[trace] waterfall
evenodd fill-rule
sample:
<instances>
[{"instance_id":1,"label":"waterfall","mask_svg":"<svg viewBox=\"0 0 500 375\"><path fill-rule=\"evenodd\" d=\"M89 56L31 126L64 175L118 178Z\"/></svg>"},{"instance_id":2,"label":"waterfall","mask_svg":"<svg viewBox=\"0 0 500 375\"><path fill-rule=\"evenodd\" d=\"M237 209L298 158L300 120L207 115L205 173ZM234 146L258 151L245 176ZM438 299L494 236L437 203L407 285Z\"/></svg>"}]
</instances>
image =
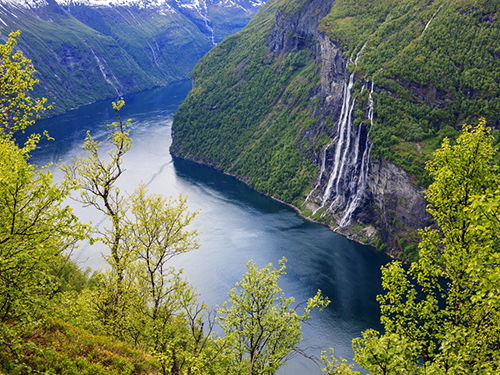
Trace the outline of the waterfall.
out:
<instances>
[{"instance_id":1,"label":"waterfall","mask_svg":"<svg viewBox=\"0 0 500 375\"><path fill-rule=\"evenodd\" d=\"M367 186L367 180L369 160L370 158L371 143L368 138L368 134L373 124L373 102L372 95L374 87L374 84L372 80L371 89L368 100L368 118L370 121L370 127L366 130L361 124L358 128L358 135L356 153L357 155L364 142L364 149L361 161L361 165L358 177L357 182L350 187L350 191L356 193L353 195L351 194L350 199L343 214L343 216L340 222L340 227L346 226L349 224L353 214L363 201ZM366 131L366 137L363 141L361 137L363 131ZM358 160L356 156L354 160Z\"/></svg>"},{"instance_id":2,"label":"waterfall","mask_svg":"<svg viewBox=\"0 0 500 375\"><path fill-rule=\"evenodd\" d=\"M427 23L425 27L420 36L422 37L429 26L439 11L440 11L444 4L441 4L441 5L438 9L433 15L429 21Z\"/></svg>"},{"instance_id":3,"label":"waterfall","mask_svg":"<svg viewBox=\"0 0 500 375\"><path fill-rule=\"evenodd\" d=\"M335 137L322 151L322 155L320 171L319 175L316 182L315 187L311 191L306 198L304 202L304 204L309 200L311 196L317 189L320 186L322 178L326 168L326 155L327 151L337 139L337 137ZM313 212L315 213L317 210Z\"/></svg>"},{"instance_id":4,"label":"waterfall","mask_svg":"<svg viewBox=\"0 0 500 375\"><path fill-rule=\"evenodd\" d=\"M159 65L157 56L155 51L152 45L148 42L147 42L151 50L153 55L154 62L158 68L159 67L160 67Z\"/></svg>"},{"instance_id":5,"label":"waterfall","mask_svg":"<svg viewBox=\"0 0 500 375\"><path fill-rule=\"evenodd\" d=\"M354 107L354 99L351 103L351 91L354 80L354 74L351 74L348 85L344 84L344 98L338 126L338 135L337 133L338 140L335 149L333 168L334 168L330 175L326 189L322 199L321 207L324 207L331 196L334 183L337 189L338 183L339 167L344 163L350 142L351 118L351 113ZM346 137L347 139L347 148L346 145ZM336 194L339 191L335 191Z\"/></svg>"},{"instance_id":6,"label":"waterfall","mask_svg":"<svg viewBox=\"0 0 500 375\"><path fill-rule=\"evenodd\" d=\"M367 116L370 121L370 125L360 124L356 130L353 123L353 113L355 102L351 92L354 82L354 72L349 77L348 83L344 83L342 109L337 125L337 133L328 146L323 149L321 169L315 187L306 200L310 198L311 194L320 186L322 180L328 180L322 197L320 206L313 214L329 204L327 209L323 212L322 217L328 213L340 215L339 226L344 227L349 224L354 213L363 203L366 196L368 171L369 167L371 143L367 137L373 123L373 101L372 96L374 85L372 80L368 101L368 111ZM333 157L329 169L326 164L327 152L334 144ZM356 56L354 63L356 64L362 51L365 46L363 46ZM366 88L366 84L362 88L362 93ZM328 176L327 170L331 171Z\"/></svg>"},{"instance_id":7,"label":"waterfall","mask_svg":"<svg viewBox=\"0 0 500 375\"><path fill-rule=\"evenodd\" d=\"M93 49L89 47L90 51L92 52L93 56L97 63L101 73L105 81L112 86L115 91L116 91L117 95L120 95L120 93L113 82L108 78L107 69L95 53ZM112 72L110 72L110 74L114 79L116 83L118 81Z\"/></svg>"},{"instance_id":8,"label":"waterfall","mask_svg":"<svg viewBox=\"0 0 500 375\"><path fill-rule=\"evenodd\" d=\"M214 46L216 45L214 37L214 31L209 22L208 11L206 0L202 0L203 12L198 2L196 5L196 10L203 20L207 29L211 34L211 41Z\"/></svg>"}]
</instances>

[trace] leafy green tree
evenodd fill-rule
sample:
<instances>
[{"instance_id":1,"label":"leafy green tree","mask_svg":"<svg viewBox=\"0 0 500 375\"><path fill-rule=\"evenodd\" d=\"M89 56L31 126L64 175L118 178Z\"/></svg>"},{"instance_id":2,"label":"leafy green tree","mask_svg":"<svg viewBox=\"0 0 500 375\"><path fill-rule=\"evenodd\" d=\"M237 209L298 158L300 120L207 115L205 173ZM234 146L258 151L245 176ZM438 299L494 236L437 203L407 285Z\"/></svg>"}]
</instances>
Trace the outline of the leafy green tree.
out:
<instances>
[{"instance_id":1,"label":"leafy green tree","mask_svg":"<svg viewBox=\"0 0 500 375\"><path fill-rule=\"evenodd\" d=\"M69 207L62 203L69 194L69 187L52 184L52 173L46 169L37 170L26 161L25 150L19 149L12 140L0 138L0 291L0 318L2 322L16 320L20 323L21 317L38 311L49 293L55 288L55 280L50 271L60 265L61 254L72 247L77 240L84 238L87 228L80 223Z\"/></svg>"},{"instance_id":2,"label":"leafy green tree","mask_svg":"<svg viewBox=\"0 0 500 375\"><path fill-rule=\"evenodd\" d=\"M46 167L39 169L28 163L29 154L35 147L40 135L32 135L21 149L11 138L16 131L21 131L34 122L32 118L34 114L43 110L44 99L31 100L29 93L37 81L33 78L34 70L33 65L19 51L12 55L18 33L11 33L6 43L0 46L0 140L0 351L6 353L11 360L11 368L18 372L29 371L23 358L25 349L31 344L25 339L43 320L52 297L59 290L60 282L58 278L75 243L85 237L89 228L81 224L64 201L69 195L71 188L68 184L57 185L53 183L51 173Z\"/></svg>"},{"instance_id":3,"label":"leafy green tree","mask_svg":"<svg viewBox=\"0 0 500 375\"><path fill-rule=\"evenodd\" d=\"M44 106L46 99L33 99L28 93L33 90L34 85L39 82L34 77L35 69L30 60L26 58L20 50L13 53L15 47L17 43L16 38L20 35L20 31L9 33L9 37L5 44L0 45L0 109L0 125L3 134L11 134L19 131L24 132L27 126L32 125L39 112L46 110Z\"/></svg>"},{"instance_id":4,"label":"leafy green tree","mask_svg":"<svg viewBox=\"0 0 500 375\"><path fill-rule=\"evenodd\" d=\"M68 183L80 189L80 196L77 200L102 212L111 224L111 228L97 229L98 238L110 248L110 255L105 258L112 268L97 275L99 288L85 291L80 297L80 304L94 306L86 314L88 319L95 320L88 324L96 330L102 331L140 347L146 347L159 359L164 374L204 374L218 364L217 358L221 352L212 336L213 318L209 324L209 329L205 330L203 318L207 310L206 306L197 304L196 295L189 284L182 277L182 271L177 271L167 263L172 257L199 248L196 231L187 229L198 212L188 213L186 197L181 196L176 200L149 193L142 184L130 197L123 196L115 183L123 172L122 157L130 149L132 140L128 132L129 122L123 123L118 113L124 104L124 100L112 104L119 120L110 125L109 143L112 147L105 161L100 155L101 142L96 142L88 132L83 148L87 153L86 157L77 157L72 164L62 166Z\"/></svg>"},{"instance_id":5,"label":"leafy green tree","mask_svg":"<svg viewBox=\"0 0 500 375\"><path fill-rule=\"evenodd\" d=\"M111 267L111 273L101 280L107 284L107 293L103 293L102 305L100 309L105 327L109 328L111 333L120 338L124 338L123 325L125 319L123 310L127 304L124 298L125 289L126 267L130 264L132 255L123 245L123 232L125 213L125 200L115 183L123 172L122 160L123 156L131 147L131 139L128 132L129 122L124 123L121 119L118 112L126 103L122 100L112 104L119 121L109 124L110 132L107 139L113 148L108 152L109 162L99 156L99 149L103 143L94 140L88 131L83 147L88 156L75 158L72 164L60 166L65 173L65 181L74 187L80 189L80 197L75 199L87 206L92 206L103 213L111 223L111 228L105 228L100 234L100 240L110 248L110 254L106 259Z\"/></svg>"},{"instance_id":6,"label":"leafy green tree","mask_svg":"<svg viewBox=\"0 0 500 375\"><path fill-rule=\"evenodd\" d=\"M466 126L454 146L445 138L441 148L435 152L434 159L426 165L435 182L427 189L428 210L434 217L440 229L427 229L422 232L423 239L419 246L420 258L407 271L399 261L382 268L383 284L386 294L378 297L385 333L381 334L373 330L366 330L361 337L353 341L357 364L375 374L489 374L498 373L500 366L500 264L498 224L500 215L500 199L498 167L491 162L495 151L492 146L493 139L483 121L476 127ZM327 373L334 374L339 367L325 361Z\"/></svg>"},{"instance_id":7,"label":"leafy green tree","mask_svg":"<svg viewBox=\"0 0 500 375\"><path fill-rule=\"evenodd\" d=\"M156 194L146 195L147 191L142 184L131 197L130 211L132 217L125 222L124 239L126 251L130 253L136 261L135 277L147 297L146 304L151 307L151 317L154 322L160 313L165 297L169 293L176 282L169 283L168 276L175 273L172 267L168 267L168 261L175 256L199 248L196 230L187 232L186 228L192 221L198 212L189 213L187 207L187 199L181 195L178 200L166 199Z\"/></svg>"},{"instance_id":8,"label":"leafy green tree","mask_svg":"<svg viewBox=\"0 0 500 375\"><path fill-rule=\"evenodd\" d=\"M279 260L280 268L276 269L270 263L267 267L259 268L251 261L246 263L247 271L243 276L242 280L236 283L236 287L231 289L228 302L226 301L219 310L219 322L225 333L227 349L231 352L234 358L230 365L228 374L274 374L287 360L302 340L301 323L308 321L312 309L318 307L322 308L328 305L329 300L321 296L320 291L306 303L291 307L294 302L294 297L286 298L282 290L278 286L278 280L285 272L286 258ZM302 315L296 312L302 308Z\"/></svg>"}]
</instances>

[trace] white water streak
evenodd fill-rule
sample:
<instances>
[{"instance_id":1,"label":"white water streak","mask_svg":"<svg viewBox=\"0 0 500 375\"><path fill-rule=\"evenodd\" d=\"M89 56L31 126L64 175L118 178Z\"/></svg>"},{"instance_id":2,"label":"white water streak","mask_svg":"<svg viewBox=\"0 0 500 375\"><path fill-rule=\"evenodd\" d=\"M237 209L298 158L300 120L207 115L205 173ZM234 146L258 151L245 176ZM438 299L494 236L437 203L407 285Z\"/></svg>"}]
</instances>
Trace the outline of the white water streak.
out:
<instances>
[{"instance_id":1,"label":"white water streak","mask_svg":"<svg viewBox=\"0 0 500 375\"><path fill-rule=\"evenodd\" d=\"M320 186L326 171L327 152L335 143L331 172L321 200L321 206L314 211L313 215L333 199L328 208L321 216L332 213L339 209L343 211L339 225L343 227L349 224L353 214L363 202L366 194L371 145L368 134L373 124L373 103L372 94L374 90L374 84L372 80L368 101L368 118L370 122L369 128L361 124L356 131L353 124L353 113L355 101L352 95L352 89L354 82L354 72L349 76L349 81L344 83L342 108L336 129L337 133L333 140L322 150L322 155L320 172L314 188L307 197L305 203L309 200L311 196ZM356 65L366 45L366 42L356 55L354 62ZM364 84L361 92L368 88Z\"/></svg>"},{"instance_id":2,"label":"white water streak","mask_svg":"<svg viewBox=\"0 0 500 375\"><path fill-rule=\"evenodd\" d=\"M338 137L335 137L322 151L322 155L320 171L317 181L313 190L309 193L304 202L304 204L308 201L311 196L317 189L320 186L323 175L326 169L326 153L329 148L334 144ZM316 209L312 214L316 213Z\"/></svg>"},{"instance_id":3,"label":"white water streak","mask_svg":"<svg viewBox=\"0 0 500 375\"><path fill-rule=\"evenodd\" d=\"M155 51L152 45L148 42L147 42L152 52L155 65L158 67L160 67L158 61L158 59Z\"/></svg>"},{"instance_id":4,"label":"white water streak","mask_svg":"<svg viewBox=\"0 0 500 375\"><path fill-rule=\"evenodd\" d=\"M429 21L427 23L425 27L420 36L423 36L425 31L426 31L429 26L439 11L440 11L444 4L441 4L441 5L438 9L433 15Z\"/></svg>"},{"instance_id":5,"label":"white water streak","mask_svg":"<svg viewBox=\"0 0 500 375\"><path fill-rule=\"evenodd\" d=\"M349 134L347 134L346 127L348 126L350 114L352 109L351 98L351 89L353 85L354 78L354 74L351 74L348 85L344 84L344 99L338 128L339 140L335 148L334 165L333 163L334 169L330 176L322 201L321 207L323 207L331 196L333 186L337 179L340 164L341 160L341 156L346 136L346 134L349 139Z\"/></svg>"},{"instance_id":6,"label":"white water streak","mask_svg":"<svg viewBox=\"0 0 500 375\"><path fill-rule=\"evenodd\" d=\"M108 77L106 73L106 69L104 65L97 56L92 48L90 48L91 51L97 63L102 75L106 82L107 82L111 85L118 95L120 94L118 90L114 84ZM116 81L116 79L114 76L113 77Z\"/></svg>"},{"instance_id":7,"label":"white water streak","mask_svg":"<svg viewBox=\"0 0 500 375\"><path fill-rule=\"evenodd\" d=\"M368 117L370 121L370 127L367 131L367 138L364 153L363 151L362 162L360 172L358 177L357 186L355 187L356 193L353 199L349 203L340 222L340 227L345 227L351 222L352 215L359 206L362 203L367 186L367 180L369 160L370 158L371 144L368 139L368 135L373 125L373 100L372 95L374 88L374 82L372 81L371 89L368 100L369 109L368 110ZM358 145L359 145L362 126L360 125L358 129Z\"/></svg>"},{"instance_id":8,"label":"white water streak","mask_svg":"<svg viewBox=\"0 0 500 375\"><path fill-rule=\"evenodd\" d=\"M214 46L216 45L214 37L214 33L213 28L209 25L208 10L206 0L202 0L201 2L203 9L200 6L198 2L194 5L196 10L200 16L203 20L207 29L210 31L211 35L211 41Z\"/></svg>"}]
</instances>

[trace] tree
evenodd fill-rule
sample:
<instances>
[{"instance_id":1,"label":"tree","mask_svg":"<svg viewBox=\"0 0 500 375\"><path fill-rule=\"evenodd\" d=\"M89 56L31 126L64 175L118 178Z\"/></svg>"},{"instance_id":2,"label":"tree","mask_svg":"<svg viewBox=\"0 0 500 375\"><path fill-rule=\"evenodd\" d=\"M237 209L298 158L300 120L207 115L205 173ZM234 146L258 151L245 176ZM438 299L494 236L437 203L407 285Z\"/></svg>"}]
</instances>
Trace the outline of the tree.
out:
<instances>
[{"instance_id":1,"label":"tree","mask_svg":"<svg viewBox=\"0 0 500 375\"><path fill-rule=\"evenodd\" d=\"M37 315L47 296L55 287L55 281L50 272L61 260L61 254L72 247L76 241L84 238L88 228L81 224L68 206L63 205L64 200L69 194L70 189L64 185L55 185L52 181L52 174L45 167L38 171L26 161L25 150L19 149L12 140L0 138L0 293L0 322L15 321L22 324L22 316Z\"/></svg>"},{"instance_id":2,"label":"tree","mask_svg":"<svg viewBox=\"0 0 500 375\"><path fill-rule=\"evenodd\" d=\"M110 160L106 161L100 157L99 152L102 142L95 141L88 131L83 147L88 157L77 157L72 164L59 166L65 173L65 181L76 189L80 189L80 197L75 199L87 206L92 206L103 213L111 223L111 227L98 232L101 241L109 247L111 253L106 259L111 267L110 277L101 281L106 281L107 291L100 300L102 304L100 308L102 314L101 319L113 335L123 339L125 318L122 312L126 305L124 298L125 289L126 267L130 264L132 254L123 246L123 230L125 215L125 201L119 189L114 185L123 172L122 161L123 155L131 148L131 140L128 130L129 122L123 123L118 112L125 104L124 99L111 103L119 121L108 125L110 132L107 138L112 147L108 154Z\"/></svg>"},{"instance_id":3,"label":"tree","mask_svg":"<svg viewBox=\"0 0 500 375\"><path fill-rule=\"evenodd\" d=\"M11 56L19 32L11 33L6 43L0 46L0 197L0 350L9 353L14 367L18 366L17 371L23 371L23 351L29 343L25 336L42 322L51 298L56 292L60 283L57 277L66 262L70 252L75 243L85 237L89 228L81 224L64 201L72 189L66 184L55 185L52 180L52 175L46 167L38 169L28 163L29 154L35 147L40 135L32 135L21 149L12 139L13 132L21 131L34 122L32 115L45 109L43 105L45 99L33 101L29 94L37 80L32 78L35 71L30 61L25 58L20 51Z\"/></svg>"},{"instance_id":4,"label":"tree","mask_svg":"<svg viewBox=\"0 0 500 375\"><path fill-rule=\"evenodd\" d=\"M128 131L129 122L123 123L118 112L125 104L123 99L112 105L119 120L109 125L108 140L111 146L107 161L100 157L101 142L95 141L88 131L83 148L87 153L86 157L78 157L69 165L62 165L67 183L80 189L80 196L76 200L88 206L93 206L108 218L112 228L97 229L96 234L110 248L110 255L105 258L112 268L98 275L100 288L84 293L80 298L86 302L91 301L95 318L92 324L97 330L103 330L120 339L148 349L159 359L164 374L205 374L216 365L220 351L215 344L212 335L213 322L209 319L208 330L204 330L203 318L207 310L206 306L197 304L196 295L189 284L182 277L182 271L177 271L167 263L172 257L199 248L196 231L187 229L197 214L188 212L187 199L181 195L176 200L149 193L142 184L128 198L121 193L115 182L123 174L122 158L131 146L132 140Z\"/></svg>"},{"instance_id":5,"label":"tree","mask_svg":"<svg viewBox=\"0 0 500 375\"><path fill-rule=\"evenodd\" d=\"M372 330L365 331L362 337L354 340L355 359L360 366L375 374L487 374L498 373L500 366L500 263L498 226L500 215L500 198L498 168L492 162L494 151L492 144L493 139L483 119L477 127L465 126L455 145L451 145L448 139L444 140L441 148L435 152L434 159L426 165L434 181L427 191L428 210L434 217L440 230L428 229L422 231L423 239L419 246L420 258L406 271L400 262L393 262L382 269L382 283L387 294L378 297L381 307L381 317L385 330L384 335ZM332 374L336 366L327 366L327 372Z\"/></svg>"},{"instance_id":6,"label":"tree","mask_svg":"<svg viewBox=\"0 0 500 375\"><path fill-rule=\"evenodd\" d=\"M142 332L144 339L154 352L159 353L165 374L168 367L175 367L178 373L183 366L181 345L171 345L178 340L186 341L186 332L179 326L184 326L184 311L190 312L192 303L196 301L195 295L188 283L183 280L180 273L168 265L168 261L175 256L199 248L196 230L190 231L186 229L198 213L190 213L187 209L187 199L180 194L178 200L166 199L159 195L149 194L142 184L130 198L130 204L126 205L131 215L125 219L123 233L125 251L132 254L133 262L131 276L134 282L134 287L142 297L138 308L145 324L138 333ZM192 329L196 329L194 323Z\"/></svg>"},{"instance_id":7,"label":"tree","mask_svg":"<svg viewBox=\"0 0 500 375\"><path fill-rule=\"evenodd\" d=\"M46 100L45 98L33 100L28 93L33 90L33 86L39 81L34 78L35 69L30 60L25 57L21 51L13 52L17 43L16 39L20 34L20 30L9 34L9 38L5 44L0 45L0 125L3 135L12 134L18 131L24 132L26 127L33 124L39 112L42 112L49 108L44 107Z\"/></svg>"},{"instance_id":8,"label":"tree","mask_svg":"<svg viewBox=\"0 0 500 375\"><path fill-rule=\"evenodd\" d=\"M305 305L301 304L292 309L294 297L287 298L277 284L279 279L285 272L286 258L279 260L280 267L276 270L270 263L267 267L259 268L251 261L246 263L247 271L243 277L229 293L229 303L225 301L218 312L220 324L226 335L226 344L228 349L234 357L229 369L230 374L274 374L287 360L292 352L302 340L301 323L308 321L311 310L315 307L323 308L329 304L328 299L321 296L320 290L315 297L309 299ZM302 316L297 313L299 307L303 309Z\"/></svg>"}]
</instances>

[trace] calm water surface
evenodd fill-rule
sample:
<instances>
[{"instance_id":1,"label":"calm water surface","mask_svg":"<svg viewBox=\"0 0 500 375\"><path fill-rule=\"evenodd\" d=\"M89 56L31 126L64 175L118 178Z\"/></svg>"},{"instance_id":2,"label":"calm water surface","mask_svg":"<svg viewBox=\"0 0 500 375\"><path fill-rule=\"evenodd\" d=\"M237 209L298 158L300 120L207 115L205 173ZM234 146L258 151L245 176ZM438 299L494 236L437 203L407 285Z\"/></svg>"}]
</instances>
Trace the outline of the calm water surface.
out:
<instances>
[{"instance_id":1,"label":"calm water surface","mask_svg":"<svg viewBox=\"0 0 500 375\"><path fill-rule=\"evenodd\" d=\"M245 272L245 262L251 259L262 267L271 262L275 267L283 256L287 258L287 273L280 281L286 296L294 296L297 302L305 301L319 289L330 298L331 304L322 312L315 312L309 324L303 327L304 337L302 348L312 347L308 352L319 357L321 349L335 348L335 355L352 359L351 340L367 328L380 329L378 305L374 297L382 292L380 284L380 269L389 259L370 248L352 242L330 231L326 227L308 222L297 216L292 209L254 191L235 179L207 167L172 157L168 152L173 115L191 88L190 82L182 82L167 87L125 96L126 105L120 112L123 119L131 119L132 150L124 157L125 172L119 180L119 186L123 191L132 192L142 180L150 191L167 196L187 195L190 210L201 210L193 225L200 233L201 249L175 258L172 264L183 269L188 281L197 288L202 300L210 306L220 305L227 298L227 293ZM60 116L38 122L35 131L47 130L56 141L43 141L33 155L32 162L40 165L61 160L68 162L70 158L82 153L81 148L87 129L97 139L106 141L106 124L116 120L110 99L77 109ZM73 257L81 266L96 269L107 266L100 255L106 248L82 244ZM280 374L321 374L320 369L310 361L297 357L281 370ZM91 208L83 208L74 202L70 203L82 219L97 224L103 219ZM60 180L62 174L53 166L55 177Z\"/></svg>"}]
</instances>

